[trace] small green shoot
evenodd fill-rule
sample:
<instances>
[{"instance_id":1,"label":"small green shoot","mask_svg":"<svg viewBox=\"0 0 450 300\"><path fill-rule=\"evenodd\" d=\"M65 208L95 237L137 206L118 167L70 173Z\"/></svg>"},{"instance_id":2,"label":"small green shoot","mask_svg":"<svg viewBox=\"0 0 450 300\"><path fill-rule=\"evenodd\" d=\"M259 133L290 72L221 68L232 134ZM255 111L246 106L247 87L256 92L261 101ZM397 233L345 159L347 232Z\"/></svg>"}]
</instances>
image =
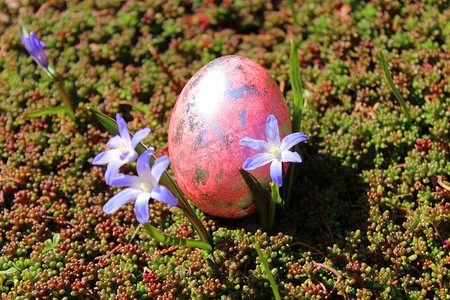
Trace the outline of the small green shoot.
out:
<instances>
[{"instance_id":1,"label":"small green shoot","mask_svg":"<svg viewBox=\"0 0 450 300\"><path fill-rule=\"evenodd\" d=\"M294 95L294 108L293 115L292 128L293 132L298 132L301 128L302 114L302 110L304 107L303 86L302 85L301 75L298 56L297 49L295 42L291 40L290 65L290 80Z\"/></svg>"},{"instance_id":2,"label":"small green shoot","mask_svg":"<svg viewBox=\"0 0 450 300\"><path fill-rule=\"evenodd\" d=\"M255 248L260 258L261 263L261 267L264 273L266 274L267 278L270 282L273 293L276 300L281 300L279 292L278 287L272 274L268 263L267 258L261 251L259 243L255 243Z\"/></svg>"},{"instance_id":3,"label":"small green shoot","mask_svg":"<svg viewBox=\"0 0 450 300\"><path fill-rule=\"evenodd\" d=\"M389 85L394 95L399 102L406 116L408 124L409 123L411 123L411 118L410 113L405 101L404 100L401 96L397 88L394 83L393 79L388 69L387 63L383 54L382 50L380 48L379 53L379 55L382 67Z\"/></svg>"},{"instance_id":4,"label":"small green shoot","mask_svg":"<svg viewBox=\"0 0 450 300\"><path fill-rule=\"evenodd\" d=\"M284 202L280 195L279 191L279 187L277 183L273 182L270 183L271 193L271 200L269 204L269 226L270 230L269 232L270 234L272 228L273 228L275 216L276 209L276 205L284 206Z\"/></svg>"},{"instance_id":5,"label":"small green shoot","mask_svg":"<svg viewBox=\"0 0 450 300\"><path fill-rule=\"evenodd\" d=\"M294 1L292 0L288 0L288 3L292 13L294 24L298 24L297 14L296 13L294 5Z\"/></svg>"},{"instance_id":6,"label":"small green shoot","mask_svg":"<svg viewBox=\"0 0 450 300\"><path fill-rule=\"evenodd\" d=\"M291 85L293 90L294 98L294 107L292 124L292 128L293 132L298 132L301 128L301 124L303 113L305 106L305 100L303 94L303 88L302 84L300 68L299 59L295 42L291 39L290 64L290 77ZM288 169L287 176L288 181L284 186L282 190L283 198L288 202L290 198L292 190L295 168L295 164L290 164ZM298 147L294 146L294 151L298 152ZM315 113L313 109L311 110Z\"/></svg>"},{"instance_id":7,"label":"small green shoot","mask_svg":"<svg viewBox=\"0 0 450 300\"><path fill-rule=\"evenodd\" d=\"M55 234L52 239L47 239L44 243L44 252L47 252L52 251L54 254L56 249L60 239L60 235L59 234Z\"/></svg>"}]
</instances>

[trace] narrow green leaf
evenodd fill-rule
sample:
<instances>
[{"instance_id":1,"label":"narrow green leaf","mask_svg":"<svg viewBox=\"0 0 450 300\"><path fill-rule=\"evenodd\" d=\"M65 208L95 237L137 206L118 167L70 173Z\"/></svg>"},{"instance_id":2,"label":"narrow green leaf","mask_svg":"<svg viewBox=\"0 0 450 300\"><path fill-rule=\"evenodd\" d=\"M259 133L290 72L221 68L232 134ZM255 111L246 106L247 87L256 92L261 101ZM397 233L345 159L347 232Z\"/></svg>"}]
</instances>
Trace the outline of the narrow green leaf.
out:
<instances>
[{"instance_id":1,"label":"narrow green leaf","mask_svg":"<svg viewBox=\"0 0 450 300\"><path fill-rule=\"evenodd\" d=\"M203 249L209 252L212 252L213 250L212 246L206 242L187 239L175 238L167 236L163 234L154 227L148 223L144 223L143 225L147 232L156 240L167 245L174 245L190 247L195 247Z\"/></svg>"},{"instance_id":2,"label":"narrow green leaf","mask_svg":"<svg viewBox=\"0 0 450 300\"><path fill-rule=\"evenodd\" d=\"M167 186L175 196L180 200L178 205L183 211L189 219L194 227L201 238L203 242L213 245L212 239L206 229L196 215L194 211L182 192L166 170L161 176L161 180L165 186ZM99 110L95 109L91 107L88 107L87 110L95 114L100 123L109 131L114 135L118 135L119 133L118 127L116 121ZM136 147L136 150L140 155L148 149L140 142ZM155 158L152 154L151 159L151 164L155 163L154 162Z\"/></svg>"},{"instance_id":3,"label":"narrow green leaf","mask_svg":"<svg viewBox=\"0 0 450 300\"><path fill-rule=\"evenodd\" d=\"M50 115L63 114L71 114L70 110L67 107L63 106L58 106L58 107L39 109L24 113L23 116L27 118L38 118L42 116Z\"/></svg>"},{"instance_id":4,"label":"narrow green leaf","mask_svg":"<svg viewBox=\"0 0 450 300\"><path fill-rule=\"evenodd\" d=\"M294 7L294 3L293 0L288 0L288 3L291 10L294 22L294 24L298 24L298 21L296 12Z\"/></svg>"},{"instance_id":5,"label":"narrow green leaf","mask_svg":"<svg viewBox=\"0 0 450 300\"><path fill-rule=\"evenodd\" d=\"M296 44L293 40L291 40L290 63L290 79L293 91L294 97L294 107L292 124L292 128L293 132L298 132L301 128L301 123L303 114L303 110L305 107L305 100L303 96L303 89L299 61ZM295 164L290 164L287 174L287 183L283 187L283 196L287 203L288 202L291 194L293 182L293 177L295 169ZM315 111L312 106L313 115L317 118ZM294 147L294 151L296 151L297 147Z\"/></svg>"},{"instance_id":6,"label":"narrow green leaf","mask_svg":"<svg viewBox=\"0 0 450 300\"><path fill-rule=\"evenodd\" d=\"M409 123L411 122L411 118L410 113L405 101L404 100L401 96L396 86L388 69L387 63L383 54L382 50L380 48L379 53L379 55L382 67L389 85L394 95L399 102L406 116L408 124Z\"/></svg>"},{"instance_id":7,"label":"narrow green leaf","mask_svg":"<svg viewBox=\"0 0 450 300\"><path fill-rule=\"evenodd\" d=\"M291 40L290 65L290 80L294 95L294 110L293 115L292 128L293 132L297 132L301 130L302 112L304 108L304 103L303 90L300 70L299 61L297 50L294 40Z\"/></svg>"},{"instance_id":8,"label":"narrow green leaf","mask_svg":"<svg viewBox=\"0 0 450 300\"><path fill-rule=\"evenodd\" d=\"M248 172L242 169L238 170L249 188L252 194L258 210L260 217L261 226L264 231L270 232L269 219L266 203L264 190L256 178Z\"/></svg>"},{"instance_id":9,"label":"narrow green leaf","mask_svg":"<svg viewBox=\"0 0 450 300\"><path fill-rule=\"evenodd\" d=\"M255 248L261 261L261 265L262 269L267 276L267 278L270 282L273 293L276 300L281 300L279 292L278 287L272 274L268 263L267 258L261 251L259 243L255 243Z\"/></svg>"}]
</instances>

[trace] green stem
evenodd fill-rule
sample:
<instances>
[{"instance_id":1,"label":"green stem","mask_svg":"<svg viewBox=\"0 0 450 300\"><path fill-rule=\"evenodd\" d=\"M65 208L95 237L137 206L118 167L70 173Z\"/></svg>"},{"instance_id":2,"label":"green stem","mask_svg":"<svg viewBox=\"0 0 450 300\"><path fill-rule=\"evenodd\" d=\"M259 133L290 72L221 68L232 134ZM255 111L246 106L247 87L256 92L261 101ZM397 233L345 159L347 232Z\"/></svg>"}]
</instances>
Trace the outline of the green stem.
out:
<instances>
[{"instance_id":1,"label":"green stem","mask_svg":"<svg viewBox=\"0 0 450 300\"><path fill-rule=\"evenodd\" d=\"M269 204L268 213L269 224L268 226L269 228L268 233L271 234L273 228L275 215L276 209L276 202L274 198L274 183L272 182L270 183L271 191L271 200ZM276 183L275 184L276 186Z\"/></svg>"},{"instance_id":2,"label":"green stem","mask_svg":"<svg viewBox=\"0 0 450 300\"><path fill-rule=\"evenodd\" d=\"M212 252L213 250L212 246L208 243L207 243L200 241L193 240L187 239L183 239L170 237L163 234L154 227L148 223L144 223L143 226L146 231L156 240L159 242L169 245L173 245L191 247L196 247L205 250L209 252Z\"/></svg>"},{"instance_id":3,"label":"green stem","mask_svg":"<svg viewBox=\"0 0 450 300\"><path fill-rule=\"evenodd\" d=\"M269 204L269 226L270 232L268 233L271 233L274 223L276 207L277 204L284 207L284 203L282 198L281 198L278 184L276 182L272 182L270 183L271 193L271 200Z\"/></svg>"},{"instance_id":4,"label":"green stem","mask_svg":"<svg viewBox=\"0 0 450 300\"><path fill-rule=\"evenodd\" d=\"M269 264L268 264L266 256L261 251L259 243L255 243L255 248L260 258L262 266L262 268L264 272L267 276L267 278L270 282L273 293L276 300L281 300L279 292L278 287L272 274L270 270Z\"/></svg>"},{"instance_id":5,"label":"green stem","mask_svg":"<svg viewBox=\"0 0 450 300\"><path fill-rule=\"evenodd\" d=\"M69 116L75 121L76 118L74 113L74 109L71 101L61 81L59 76L56 74L52 74L52 77L57 85L61 93L64 100L66 106L70 112L69 111Z\"/></svg>"},{"instance_id":6,"label":"green stem","mask_svg":"<svg viewBox=\"0 0 450 300\"><path fill-rule=\"evenodd\" d=\"M411 118L410 113L405 101L404 101L395 85L391 75L388 69L387 63L383 54L382 50L380 48L379 53L379 55L381 63L381 65L383 69L389 85L394 95L401 105L407 119L407 122L409 123L411 122Z\"/></svg>"}]
</instances>

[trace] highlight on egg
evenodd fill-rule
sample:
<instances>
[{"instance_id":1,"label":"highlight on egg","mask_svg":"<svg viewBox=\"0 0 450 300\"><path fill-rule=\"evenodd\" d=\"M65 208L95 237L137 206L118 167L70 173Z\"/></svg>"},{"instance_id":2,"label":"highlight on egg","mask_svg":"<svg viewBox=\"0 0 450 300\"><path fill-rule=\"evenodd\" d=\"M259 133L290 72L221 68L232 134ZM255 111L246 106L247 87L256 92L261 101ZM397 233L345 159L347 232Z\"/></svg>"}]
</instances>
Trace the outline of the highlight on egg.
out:
<instances>
[{"instance_id":1,"label":"highlight on egg","mask_svg":"<svg viewBox=\"0 0 450 300\"><path fill-rule=\"evenodd\" d=\"M271 114L277 117L281 138L293 132L289 112L284 98L276 82L265 69L251 59L234 55L217 58L200 69L188 82L179 96L171 116L169 127L169 139L168 144L172 167L179 187L193 204L204 212L214 216L228 218L240 218L254 213L257 209L250 191L239 172L245 160L255 155L257 151L240 145L241 138L245 136L262 140L266 140L265 125L267 117ZM250 172L266 188L271 180L269 164Z\"/></svg>"}]
</instances>

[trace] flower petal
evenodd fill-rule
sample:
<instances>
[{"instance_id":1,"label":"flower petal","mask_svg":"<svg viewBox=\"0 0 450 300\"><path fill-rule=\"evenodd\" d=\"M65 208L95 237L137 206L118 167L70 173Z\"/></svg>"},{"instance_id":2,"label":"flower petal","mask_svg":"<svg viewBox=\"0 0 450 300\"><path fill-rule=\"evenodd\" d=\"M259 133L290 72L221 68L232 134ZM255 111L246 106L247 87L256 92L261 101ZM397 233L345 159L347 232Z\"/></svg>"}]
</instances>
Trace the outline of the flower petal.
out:
<instances>
[{"instance_id":1,"label":"flower petal","mask_svg":"<svg viewBox=\"0 0 450 300\"><path fill-rule=\"evenodd\" d=\"M280 145L280 136L278 127L278 123L276 117L273 115L271 115L267 118L266 123L266 134L268 143L272 146L278 148Z\"/></svg>"},{"instance_id":2,"label":"flower petal","mask_svg":"<svg viewBox=\"0 0 450 300\"><path fill-rule=\"evenodd\" d=\"M134 207L134 211L136 215L136 217L139 223L148 223L149 221L149 209L148 205L150 197L150 193L141 193L137 196Z\"/></svg>"},{"instance_id":3,"label":"flower petal","mask_svg":"<svg viewBox=\"0 0 450 300\"><path fill-rule=\"evenodd\" d=\"M159 185L152 191L151 196L152 198L164 203L165 203L173 207L178 205L178 200L171 192L167 187L160 185Z\"/></svg>"},{"instance_id":4,"label":"flower petal","mask_svg":"<svg viewBox=\"0 0 450 300\"><path fill-rule=\"evenodd\" d=\"M43 42L39 40L39 39L33 31L32 32L31 30L29 38L28 36L28 42L25 46L30 54L31 54L42 67L47 68L48 66L48 62L43 46Z\"/></svg>"},{"instance_id":5,"label":"flower petal","mask_svg":"<svg viewBox=\"0 0 450 300\"><path fill-rule=\"evenodd\" d=\"M152 165L151 173L156 182L160 182L159 181L163 173L167 168L170 163L170 160L169 156L165 155L156 159L153 166Z\"/></svg>"},{"instance_id":6,"label":"flower petal","mask_svg":"<svg viewBox=\"0 0 450 300\"><path fill-rule=\"evenodd\" d=\"M282 141L280 147L281 151L289 150L290 149L299 143L306 140L307 138L308 137L304 134L299 132L295 132L286 136Z\"/></svg>"},{"instance_id":7,"label":"flower petal","mask_svg":"<svg viewBox=\"0 0 450 300\"><path fill-rule=\"evenodd\" d=\"M108 147L117 149L121 147L125 148L126 146L123 139L122 139L120 135L116 135L109 140L106 145Z\"/></svg>"},{"instance_id":8,"label":"flower petal","mask_svg":"<svg viewBox=\"0 0 450 300\"><path fill-rule=\"evenodd\" d=\"M282 185L283 176L282 171L282 165L281 161L275 160L274 160L270 166L270 173L272 180L272 181L277 183L280 188Z\"/></svg>"},{"instance_id":9,"label":"flower petal","mask_svg":"<svg viewBox=\"0 0 450 300\"><path fill-rule=\"evenodd\" d=\"M151 131L151 129L149 128L145 128L138 130L133 136L131 140L131 145L132 149L135 149L138 143L148 136Z\"/></svg>"},{"instance_id":10,"label":"flower petal","mask_svg":"<svg viewBox=\"0 0 450 300\"><path fill-rule=\"evenodd\" d=\"M93 160L92 164L95 165L101 165L109 163L111 161L117 160L117 159L120 155L119 151L113 150L106 150L96 155Z\"/></svg>"},{"instance_id":11,"label":"flower petal","mask_svg":"<svg viewBox=\"0 0 450 300\"><path fill-rule=\"evenodd\" d=\"M270 148L269 144L266 141L253 139L249 137L245 136L240 141L240 145L244 146L257 150L261 152L267 152Z\"/></svg>"},{"instance_id":12,"label":"flower petal","mask_svg":"<svg viewBox=\"0 0 450 300\"><path fill-rule=\"evenodd\" d=\"M25 47L30 54L31 56L32 54L32 50L31 46L30 37L28 36L22 36L22 40Z\"/></svg>"},{"instance_id":13,"label":"flower petal","mask_svg":"<svg viewBox=\"0 0 450 300\"><path fill-rule=\"evenodd\" d=\"M270 162L274 159L272 154L268 153L260 153L256 155L250 158L249 158L244 162L243 167L244 170L253 170L264 165L265 165Z\"/></svg>"},{"instance_id":14,"label":"flower petal","mask_svg":"<svg viewBox=\"0 0 450 300\"><path fill-rule=\"evenodd\" d=\"M297 152L287 151L283 151L281 155L282 158L281 159L282 162L288 162L301 163L302 161L301 157L300 156Z\"/></svg>"},{"instance_id":15,"label":"flower petal","mask_svg":"<svg viewBox=\"0 0 450 300\"><path fill-rule=\"evenodd\" d=\"M116 116L116 120L118 127L120 135L120 136L124 141L127 145L131 145L130 135L125 120L121 117L119 113L117 113Z\"/></svg>"},{"instance_id":16,"label":"flower petal","mask_svg":"<svg viewBox=\"0 0 450 300\"><path fill-rule=\"evenodd\" d=\"M121 161L125 163L131 162L135 161L138 157L138 153L136 151L132 150L128 151L125 151L120 154L119 159Z\"/></svg>"},{"instance_id":17,"label":"flower petal","mask_svg":"<svg viewBox=\"0 0 450 300\"><path fill-rule=\"evenodd\" d=\"M110 199L103 207L103 211L108 214L111 214L116 212L120 207L129 202L135 199L140 192L140 191L135 189L129 188L128 188L121 191Z\"/></svg>"},{"instance_id":18,"label":"flower petal","mask_svg":"<svg viewBox=\"0 0 450 300\"><path fill-rule=\"evenodd\" d=\"M140 177L147 181L148 180L152 177L151 172L150 159L154 149L155 148L151 147L150 148L140 155L137 161L136 165L136 169L139 177Z\"/></svg>"},{"instance_id":19,"label":"flower petal","mask_svg":"<svg viewBox=\"0 0 450 300\"><path fill-rule=\"evenodd\" d=\"M124 162L118 161L112 161L108 163L107 168L105 174L105 181L107 185L111 185L111 184L117 176L118 174L118 172L121 166L125 164Z\"/></svg>"},{"instance_id":20,"label":"flower petal","mask_svg":"<svg viewBox=\"0 0 450 300\"><path fill-rule=\"evenodd\" d=\"M141 183L141 181L138 176L131 175L119 173L120 174L117 174L109 184L109 185L119 187L129 187L133 185L134 184L136 185Z\"/></svg>"}]
</instances>

